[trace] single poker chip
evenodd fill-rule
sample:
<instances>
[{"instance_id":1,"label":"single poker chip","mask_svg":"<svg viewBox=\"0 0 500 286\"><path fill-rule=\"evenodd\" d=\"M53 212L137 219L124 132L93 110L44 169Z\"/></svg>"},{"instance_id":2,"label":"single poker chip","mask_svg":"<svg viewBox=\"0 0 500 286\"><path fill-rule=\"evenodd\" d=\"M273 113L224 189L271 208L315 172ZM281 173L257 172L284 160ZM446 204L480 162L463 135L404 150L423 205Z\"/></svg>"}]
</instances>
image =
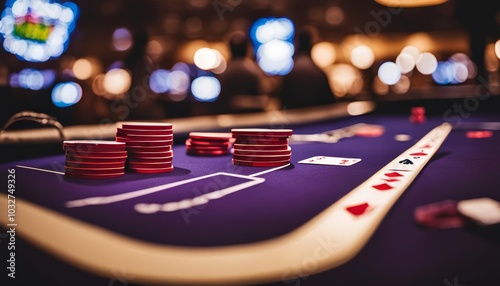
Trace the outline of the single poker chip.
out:
<instances>
[{"instance_id":1,"label":"single poker chip","mask_svg":"<svg viewBox=\"0 0 500 286\"><path fill-rule=\"evenodd\" d=\"M244 128L242 129L232 129L231 132L234 137L239 136L256 136L260 137L271 136L271 137L276 136L290 136L294 133L292 129L270 129L248 128Z\"/></svg>"},{"instance_id":2,"label":"single poker chip","mask_svg":"<svg viewBox=\"0 0 500 286\"><path fill-rule=\"evenodd\" d=\"M66 153L67 156L89 157L94 158L94 157L111 158L123 158L127 156L127 152L126 150L118 151L100 152L96 152L92 151L91 152L73 151L67 150Z\"/></svg>"},{"instance_id":3,"label":"single poker chip","mask_svg":"<svg viewBox=\"0 0 500 286\"><path fill-rule=\"evenodd\" d=\"M170 151L158 152L130 152L129 157L130 158L135 158L133 157L142 158L147 158L164 157L168 157L173 156L173 152L171 149Z\"/></svg>"},{"instance_id":4,"label":"single poker chip","mask_svg":"<svg viewBox=\"0 0 500 286\"><path fill-rule=\"evenodd\" d=\"M138 135L128 135L116 132L116 137L124 138L125 139L131 141L158 141L173 140L173 136L172 134L168 135L156 135L152 136Z\"/></svg>"},{"instance_id":5,"label":"single poker chip","mask_svg":"<svg viewBox=\"0 0 500 286\"><path fill-rule=\"evenodd\" d=\"M235 143L233 146L235 150L261 150L259 151L268 150L278 150L282 151L284 150L288 150L289 146L288 144L276 145L269 145L243 144L239 144Z\"/></svg>"},{"instance_id":6,"label":"single poker chip","mask_svg":"<svg viewBox=\"0 0 500 286\"><path fill-rule=\"evenodd\" d=\"M237 160L253 162L259 162L264 161L268 162L285 161L290 161L291 155L270 155L266 156L246 155L234 155L233 153L233 159Z\"/></svg>"},{"instance_id":7,"label":"single poker chip","mask_svg":"<svg viewBox=\"0 0 500 286\"><path fill-rule=\"evenodd\" d=\"M233 134L229 133L225 133L209 132L190 132L188 136L192 139L196 139L208 141L227 141L231 139Z\"/></svg>"},{"instance_id":8,"label":"single poker chip","mask_svg":"<svg viewBox=\"0 0 500 286\"><path fill-rule=\"evenodd\" d=\"M194 139L190 138L191 139L187 139L185 142L186 145L201 146L217 146L226 147L226 148L231 144L230 141L206 141Z\"/></svg>"},{"instance_id":9,"label":"single poker chip","mask_svg":"<svg viewBox=\"0 0 500 286\"><path fill-rule=\"evenodd\" d=\"M373 125L366 125L368 126L363 126L359 128L355 131L355 135L357 136L364 137L379 137L384 134L385 129L384 128L383 126Z\"/></svg>"},{"instance_id":10,"label":"single poker chip","mask_svg":"<svg viewBox=\"0 0 500 286\"><path fill-rule=\"evenodd\" d=\"M259 156L261 155L265 156L272 155L291 155L291 149L289 146L287 150L240 150L232 149L232 153L235 155L255 155Z\"/></svg>"},{"instance_id":11,"label":"single poker chip","mask_svg":"<svg viewBox=\"0 0 500 286\"><path fill-rule=\"evenodd\" d=\"M107 179L116 178L124 175L126 173L124 172L118 172L120 173L104 174L67 174L63 175L67 178L76 179Z\"/></svg>"},{"instance_id":12,"label":"single poker chip","mask_svg":"<svg viewBox=\"0 0 500 286\"><path fill-rule=\"evenodd\" d=\"M127 123L122 123L122 129L144 130L172 130L174 126L170 123L149 122L125 122Z\"/></svg>"},{"instance_id":13,"label":"single poker chip","mask_svg":"<svg viewBox=\"0 0 500 286\"><path fill-rule=\"evenodd\" d=\"M480 130L478 131L470 131L466 132L466 137L472 139L478 139L489 138L493 136L493 132L492 131L484 130Z\"/></svg>"},{"instance_id":14,"label":"single poker chip","mask_svg":"<svg viewBox=\"0 0 500 286\"><path fill-rule=\"evenodd\" d=\"M131 136L156 136L173 135L173 131L172 129L158 130L149 130L133 129L117 128L117 133L123 134Z\"/></svg>"},{"instance_id":15,"label":"single poker chip","mask_svg":"<svg viewBox=\"0 0 500 286\"><path fill-rule=\"evenodd\" d=\"M130 155L131 152L163 152L172 151L172 145L166 145L164 146L127 146L126 148Z\"/></svg>"},{"instance_id":16,"label":"single poker chip","mask_svg":"<svg viewBox=\"0 0 500 286\"><path fill-rule=\"evenodd\" d=\"M232 159L232 163L236 165L248 166L255 167L273 167L285 165L290 163L290 160L278 161L271 162L263 161L257 161L259 162L251 161L246 161L242 160Z\"/></svg>"},{"instance_id":17,"label":"single poker chip","mask_svg":"<svg viewBox=\"0 0 500 286\"><path fill-rule=\"evenodd\" d=\"M136 162L129 162L128 165L129 168L139 168L156 169L160 168L161 169L168 168L172 167L172 161L163 163L153 162L140 162L142 163Z\"/></svg>"},{"instance_id":18,"label":"single poker chip","mask_svg":"<svg viewBox=\"0 0 500 286\"><path fill-rule=\"evenodd\" d=\"M125 163L127 157L114 158L98 157L88 157L74 156L70 156L66 155L66 161L78 162L87 163Z\"/></svg>"},{"instance_id":19,"label":"single poker chip","mask_svg":"<svg viewBox=\"0 0 500 286\"><path fill-rule=\"evenodd\" d=\"M117 168L83 168L71 167L65 166L65 174L83 174L87 175L92 174L111 174L123 172L125 171L125 166L124 166Z\"/></svg>"},{"instance_id":20,"label":"single poker chip","mask_svg":"<svg viewBox=\"0 0 500 286\"><path fill-rule=\"evenodd\" d=\"M64 165L68 167L79 168L121 168L125 166L125 162L90 162L66 161Z\"/></svg>"},{"instance_id":21,"label":"single poker chip","mask_svg":"<svg viewBox=\"0 0 500 286\"><path fill-rule=\"evenodd\" d=\"M227 154L230 152L227 150L201 150L191 149L187 149L186 152L186 154L190 155L209 156L218 156Z\"/></svg>"},{"instance_id":22,"label":"single poker chip","mask_svg":"<svg viewBox=\"0 0 500 286\"><path fill-rule=\"evenodd\" d=\"M394 137L395 140L397 141L404 142L409 141L413 138L410 135L406 134L396 134Z\"/></svg>"},{"instance_id":23,"label":"single poker chip","mask_svg":"<svg viewBox=\"0 0 500 286\"><path fill-rule=\"evenodd\" d=\"M146 146L153 147L163 147L170 146L173 144L173 140L163 140L159 141L126 141L127 149L130 145L130 147L148 147ZM119 140L119 138L116 139Z\"/></svg>"},{"instance_id":24,"label":"single poker chip","mask_svg":"<svg viewBox=\"0 0 500 286\"><path fill-rule=\"evenodd\" d=\"M82 150L83 151L89 152L93 150L125 150L125 144L121 142L112 141L98 140L67 140L63 142L63 150L69 149L78 151Z\"/></svg>"},{"instance_id":25,"label":"single poker chip","mask_svg":"<svg viewBox=\"0 0 500 286\"><path fill-rule=\"evenodd\" d=\"M422 226L430 228L436 228L440 229L455 228L463 227L467 222L466 218L461 215L458 211L457 206L457 202L450 200L446 201L424 205L416 208L414 212L414 215L416 223Z\"/></svg>"},{"instance_id":26,"label":"single poker chip","mask_svg":"<svg viewBox=\"0 0 500 286\"><path fill-rule=\"evenodd\" d=\"M129 163L134 162L139 163L146 162L155 163L153 162L160 163L172 162L173 158L173 156L169 156L167 157L149 157L143 158L133 157L129 157L127 161Z\"/></svg>"},{"instance_id":27,"label":"single poker chip","mask_svg":"<svg viewBox=\"0 0 500 286\"><path fill-rule=\"evenodd\" d=\"M411 110L411 114L414 115L424 115L425 113L425 108L423 107L412 107Z\"/></svg>"},{"instance_id":28,"label":"single poker chip","mask_svg":"<svg viewBox=\"0 0 500 286\"><path fill-rule=\"evenodd\" d=\"M172 165L171 167L163 168L129 168L130 171L138 173L147 174L161 173L170 172L174 170L174 168Z\"/></svg>"}]
</instances>

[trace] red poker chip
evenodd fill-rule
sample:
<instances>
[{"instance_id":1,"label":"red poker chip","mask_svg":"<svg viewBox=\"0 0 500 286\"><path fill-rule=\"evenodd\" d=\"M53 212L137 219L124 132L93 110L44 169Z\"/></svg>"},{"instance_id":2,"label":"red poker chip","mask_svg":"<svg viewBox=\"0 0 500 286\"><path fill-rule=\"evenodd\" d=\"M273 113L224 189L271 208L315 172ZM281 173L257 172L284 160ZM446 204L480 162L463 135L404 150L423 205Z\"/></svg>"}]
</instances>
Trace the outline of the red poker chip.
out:
<instances>
[{"instance_id":1,"label":"red poker chip","mask_svg":"<svg viewBox=\"0 0 500 286\"><path fill-rule=\"evenodd\" d=\"M458 211L457 206L457 202L450 200L446 201L424 205L416 208L414 212L414 216L417 224L425 227L442 229L463 227L466 223L466 219Z\"/></svg>"},{"instance_id":2,"label":"red poker chip","mask_svg":"<svg viewBox=\"0 0 500 286\"><path fill-rule=\"evenodd\" d=\"M90 162L66 161L64 165L68 167L79 168L120 168L125 166L125 162Z\"/></svg>"},{"instance_id":3,"label":"red poker chip","mask_svg":"<svg viewBox=\"0 0 500 286\"><path fill-rule=\"evenodd\" d=\"M66 156L65 160L67 161L85 163L109 163L116 164L120 163L121 164L125 164L126 160L126 158L113 159L107 158L89 158L73 156Z\"/></svg>"},{"instance_id":4,"label":"red poker chip","mask_svg":"<svg viewBox=\"0 0 500 286\"><path fill-rule=\"evenodd\" d=\"M128 122L126 123L122 123L122 129L143 130L172 130L174 126L170 123L149 122Z\"/></svg>"},{"instance_id":5,"label":"red poker chip","mask_svg":"<svg viewBox=\"0 0 500 286\"><path fill-rule=\"evenodd\" d=\"M126 173L124 172L119 172L121 173L103 174L67 174L63 175L67 178L76 179L109 179L119 177L124 175Z\"/></svg>"},{"instance_id":6,"label":"red poker chip","mask_svg":"<svg viewBox=\"0 0 500 286\"><path fill-rule=\"evenodd\" d=\"M127 148L126 148L130 155L130 152L163 152L172 151L172 145L167 145L163 146L127 146Z\"/></svg>"},{"instance_id":7,"label":"red poker chip","mask_svg":"<svg viewBox=\"0 0 500 286\"><path fill-rule=\"evenodd\" d=\"M112 174L117 173L124 172L125 168L124 164L122 167L114 168L83 168L71 167L65 166L65 174L87 174L85 175L94 174Z\"/></svg>"},{"instance_id":8,"label":"red poker chip","mask_svg":"<svg viewBox=\"0 0 500 286\"><path fill-rule=\"evenodd\" d=\"M285 165L290 163L290 161L289 160L279 161L270 162L264 161L257 161L259 162L251 161L246 161L242 160L232 159L232 163L236 165L248 166L255 167L273 167Z\"/></svg>"},{"instance_id":9,"label":"red poker chip","mask_svg":"<svg viewBox=\"0 0 500 286\"><path fill-rule=\"evenodd\" d=\"M264 155L262 156L277 155L291 155L291 149L289 146L287 150L239 150L233 149L233 154L236 155L254 155L259 156Z\"/></svg>"},{"instance_id":10,"label":"red poker chip","mask_svg":"<svg viewBox=\"0 0 500 286\"><path fill-rule=\"evenodd\" d=\"M411 116L410 117L410 122L415 123L424 123L425 121L425 115L413 115Z\"/></svg>"},{"instance_id":11,"label":"red poker chip","mask_svg":"<svg viewBox=\"0 0 500 286\"><path fill-rule=\"evenodd\" d=\"M424 115L425 113L425 108L423 107L412 107L411 110L411 114L414 115Z\"/></svg>"},{"instance_id":12,"label":"red poker chip","mask_svg":"<svg viewBox=\"0 0 500 286\"><path fill-rule=\"evenodd\" d=\"M249 139L245 140L237 138L235 144L257 145L279 145L288 144L288 139L285 138L285 140L267 140L264 138L251 140Z\"/></svg>"},{"instance_id":13,"label":"red poker chip","mask_svg":"<svg viewBox=\"0 0 500 286\"><path fill-rule=\"evenodd\" d=\"M164 168L168 168L172 167L172 161L168 162L161 163L155 162L129 162L128 165L129 168L141 168L156 169L160 168L160 169Z\"/></svg>"},{"instance_id":14,"label":"red poker chip","mask_svg":"<svg viewBox=\"0 0 500 286\"><path fill-rule=\"evenodd\" d=\"M466 137L472 139L478 139L489 138L493 136L493 132L491 131L486 130L482 131L481 130L477 131L470 131L466 132Z\"/></svg>"},{"instance_id":15,"label":"red poker chip","mask_svg":"<svg viewBox=\"0 0 500 286\"><path fill-rule=\"evenodd\" d=\"M187 150L201 150L205 151L216 150L228 150L230 147L230 145L194 145L189 142L186 142L186 146L185 144Z\"/></svg>"},{"instance_id":16,"label":"red poker chip","mask_svg":"<svg viewBox=\"0 0 500 286\"><path fill-rule=\"evenodd\" d=\"M235 143L233 146L235 150L243 150L243 151L247 150L261 151L270 150L281 151L288 150L289 146L288 144L276 145L268 145L248 144L241 144Z\"/></svg>"},{"instance_id":17,"label":"red poker chip","mask_svg":"<svg viewBox=\"0 0 500 286\"><path fill-rule=\"evenodd\" d=\"M73 151L67 150L66 153L67 156L91 157L114 158L122 158L127 156L127 152L126 150L120 151L100 152L89 152Z\"/></svg>"},{"instance_id":18,"label":"red poker chip","mask_svg":"<svg viewBox=\"0 0 500 286\"><path fill-rule=\"evenodd\" d=\"M364 137L378 137L384 134L384 127L380 126L374 126L370 125L368 126L364 126L359 128L355 131L355 135L357 136Z\"/></svg>"},{"instance_id":19,"label":"red poker chip","mask_svg":"<svg viewBox=\"0 0 500 286\"><path fill-rule=\"evenodd\" d=\"M80 150L89 152L95 150L115 150L119 151L121 150L125 150L125 144L120 142L113 141L97 140L67 140L63 142L63 149L66 150L68 149L80 151Z\"/></svg>"},{"instance_id":20,"label":"red poker chip","mask_svg":"<svg viewBox=\"0 0 500 286\"><path fill-rule=\"evenodd\" d=\"M67 152L66 157L68 161L68 157L69 158L72 158L76 160L69 160L70 161L90 161L94 160L97 162L105 161L106 162L118 162L125 161L127 157L127 155L117 156L109 157L111 156L84 156L70 152Z\"/></svg>"},{"instance_id":21,"label":"red poker chip","mask_svg":"<svg viewBox=\"0 0 500 286\"><path fill-rule=\"evenodd\" d=\"M162 141L169 140L173 140L173 135L156 135L152 136L138 135L128 135L116 132L116 138L118 137L131 141L158 141L158 140Z\"/></svg>"},{"instance_id":22,"label":"red poker chip","mask_svg":"<svg viewBox=\"0 0 500 286\"><path fill-rule=\"evenodd\" d=\"M129 162L152 162L150 163L156 162L160 162L158 163L165 162L170 162L173 160L174 156L172 155L173 156L157 157L130 157L126 160Z\"/></svg>"},{"instance_id":23,"label":"red poker chip","mask_svg":"<svg viewBox=\"0 0 500 286\"><path fill-rule=\"evenodd\" d=\"M270 129L248 128L244 128L242 129L232 129L231 132L233 136L233 137L242 136L249 136L262 137L271 136L269 137L278 136L290 136L294 133L292 129Z\"/></svg>"},{"instance_id":24,"label":"red poker chip","mask_svg":"<svg viewBox=\"0 0 500 286\"><path fill-rule=\"evenodd\" d=\"M173 144L173 140L163 140L161 141L126 141L127 149L130 145L130 147L163 147L170 146ZM119 138L116 139L119 140Z\"/></svg>"},{"instance_id":25,"label":"red poker chip","mask_svg":"<svg viewBox=\"0 0 500 286\"><path fill-rule=\"evenodd\" d=\"M227 141L231 139L233 134L229 133L225 133L209 132L191 132L190 131L189 136L191 139L195 139L207 141Z\"/></svg>"},{"instance_id":26,"label":"red poker chip","mask_svg":"<svg viewBox=\"0 0 500 286\"><path fill-rule=\"evenodd\" d=\"M161 130L147 130L135 129L117 128L117 133L123 134L131 136L156 136L173 135L173 131L172 129L168 130L169 129Z\"/></svg>"},{"instance_id":27,"label":"red poker chip","mask_svg":"<svg viewBox=\"0 0 500 286\"><path fill-rule=\"evenodd\" d=\"M282 141L280 142L288 141L288 137L290 136L250 136L236 135L233 137L237 140L246 141L246 140L251 141L258 141L260 140L268 142L275 141Z\"/></svg>"},{"instance_id":28,"label":"red poker chip","mask_svg":"<svg viewBox=\"0 0 500 286\"><path fill-rule=\"evenodd\" d=\"M264 161L268 162L285 161L290 161L291 155L271 155L267 156L243 155L234 155L233 153L233 159L237 160L253 162L257 162Z\"/></svg>"},{"instance_id":29,"label":"red poker chip","mask_svg":"<svg viewBox=\"0 0 500 286\"><path fill-rule=\"evenodd\" d=\"M160 152L129 152L129 157L132 158L136 157L139 158L145 158L164 157L168 157L173 156L173 152L171 149L170 151Z\"/></svg>"},{"instance_id":30,"label":"red poker chip","mask_svg":"<svg viewBox=\"0 0 500 286\"><path fill-rule=\"evenodd\" d=\"M217 156L224 155L229 153L228 150L201 150L191 149L187 149L186 152L189 155L209 156Z\"/></svg>"},{"instance_id":31,"label":"red poker chip","mask_svg":"<svg viewBox=\"0 0 500 286\"><path fill-rule=\"evenodd\" d=\"M231 144L230 141L206 141L195 139L187 139L185 142L186 145L201 146L201 147L206 146L217 146L226 147L230 145Z\"/></svg>"},{"instance_id":32,"label":"red poker chip","mask_svg":"<svg viewBox=\"0 0 500 286\"><path fill-rule=\"evenodd\" d=\"M171 167L163 168L129 168L130 171L137 173L148 174L161 173L170 172L174 170L174 168L172 165Z\"/></svg>"}]
</instances>

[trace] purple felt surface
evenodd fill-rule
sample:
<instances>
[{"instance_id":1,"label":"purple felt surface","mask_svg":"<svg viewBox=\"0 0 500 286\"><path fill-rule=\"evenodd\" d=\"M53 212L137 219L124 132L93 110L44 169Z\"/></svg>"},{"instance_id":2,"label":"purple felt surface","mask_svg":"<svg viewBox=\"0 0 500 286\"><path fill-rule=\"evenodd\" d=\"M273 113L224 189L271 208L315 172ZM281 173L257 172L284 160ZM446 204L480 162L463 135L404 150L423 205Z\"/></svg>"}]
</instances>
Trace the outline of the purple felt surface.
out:
<instances>
[{"instance_id":1,"label":"purple felt surface","mask_svg":"<svg viewBox=\"0 0 500 286\"><path fill-rule=\"evenodd\" d=\"M385 125L385 132L381 137L373 138L354 137L342 140L335 144L317 143L292 144L292 166L259 177L265 178L265 182L188 211L144 215L133 210L136 203L163 203L196 196L218 185L223 187L235 185L248 180L226 176L207 179L142 197L107 205L72 208L64 207L65 202L92 196L106 196L128 192L219 172L248 175L263 171L270 168L243 167L231 165L231 155L216 157L197 157L185 155L184 146L174 147L174 171L166 174L146 175L128 173L120 178L105 180L66 180L57 175L17 168L17 196L67 215L131 237L156 243L191 246L211 246L247 243L276 237L291 231L306 222L360 184L398 155L411 146L434 127L442 123L442 118L428 118L424 124L411 124L406 116L381 116L369 115L294 127L294 134L307 134L339 128L360 122ZM499 183L500 159L500 131L494 131L491 139L469 139L464 135L467 130L457 129L452 131L440 149L393 207L363 250L350 262L329 272L284 282L291 285L332 285L336 281L343 281L340 285L365 285L370 281L386 282L378 285L441 285L447 279L452 282L457 275L461 284L472 285L500 277L493 269L500 269L500 242L468 229L432 230L419 227L414 223L413 212L418 205L450 199L459 200L483 197L490 197L500 201ZM297 164L300 160L317 155L362 158L361 162L349 167ZM57 170L64 162L64 156L56 156L19 162L15 164ZM476 115L468 121L500 121L500 116ZM394 134L411 134L412 140L405 142L394 141ZM14 165L0 165L0 171ZM359 269L363 269L363 275L357 275Z\"/></svg>"}]
</instances>

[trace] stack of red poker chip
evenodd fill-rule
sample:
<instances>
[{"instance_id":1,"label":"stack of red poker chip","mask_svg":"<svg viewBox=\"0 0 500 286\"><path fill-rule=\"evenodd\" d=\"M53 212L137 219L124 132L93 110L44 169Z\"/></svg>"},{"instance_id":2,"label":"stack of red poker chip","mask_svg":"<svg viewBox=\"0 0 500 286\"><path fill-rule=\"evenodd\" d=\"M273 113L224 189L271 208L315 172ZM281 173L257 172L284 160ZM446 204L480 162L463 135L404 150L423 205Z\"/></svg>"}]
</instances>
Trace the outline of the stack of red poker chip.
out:
<instances>
[{"instance_id":1,"label":"stack of red poker chip","mask_svg":"<svg viewBox=\"0 0 500 286\"><path fill-rule=\"evenodd\" d=\"M111 141L89 140L72 140L63 142L63 149L66 153L65 168L65 177L81 179L101 179L119 177L125 173L125 165L127 154L124 143Z\"/></svg>"},{"instance_id":2,"label":"stack of red poker chip","mask_svg":"<svg viewBox=\"0 0 500 286\"><path fill-rule=\"evenodd\" d=\"M190 138L185 141L187 154L192 155L208 155L212 156L217 155L223 155L227 154L231 147L233 141L231 133L222 133L200 132L191 132L189 135Z\"/></svg>"},{"instance_id":3,"label":"stack of red poker chip","mask_svg":"<svg viewBox=\"0 0 500 286\"><path fill-rule=\"evenodd\" d=\"M121 128L117 128L116 138L116 142L125 142L128 153L127 166L129 170L138 173L160 173L173 171L173 152L172 148L173 140L173 131L172 124L168 123L153 123L134 122L130 123L123 123Z\"/></svg>"},{"instance_id":4,"label":"stack of red poker chip","mask_svg":"<svg viewBox=\"0 0 500 286\"><path fill-rule=\"evenodd\" d=\"M415 123L421 123L425 122L425 108L423 107L412 107L411 110L410 122Z\"/></svg>"},{"instance_id":5,"label":"stack of red poker chip","mask_svg":"<svg viewBox=\"0 0 500 286\"><path fill-rule=\"evenodd\" d=\"M232 129L231 131L232 135L235 139L233 151L233 164L257 167L268 167L284 165L290 163L291 155L291 149L288 143L288 137L292 135L293 130L289 129Z\"/></svg>"}]
</instances>

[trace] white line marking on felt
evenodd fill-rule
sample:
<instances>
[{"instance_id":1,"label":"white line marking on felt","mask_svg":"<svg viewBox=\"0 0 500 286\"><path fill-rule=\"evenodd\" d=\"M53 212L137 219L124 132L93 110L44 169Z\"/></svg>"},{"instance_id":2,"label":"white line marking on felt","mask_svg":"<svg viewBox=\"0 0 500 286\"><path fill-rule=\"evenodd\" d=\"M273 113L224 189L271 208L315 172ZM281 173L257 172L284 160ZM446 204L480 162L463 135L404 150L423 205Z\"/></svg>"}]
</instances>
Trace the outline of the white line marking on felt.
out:
<instances>
[{"instance_id":1,"label":"white line marking on felt","mask_svg":"<svg viewBox=\"0 0 500 286\"><path fill-rule=\"evenodd\" d=\"M196 181L215 176L219 175L223 175L237 177L251 180L256 183L250 185L253 185L261 183L266 180L262 178L256 178L242 175L226 173L222 172L211 174L203 176L157 186L126 193L105 197L91 197L83 199L75 200L66 202L66 207L81 207L91 205L101 205L113 203L147 195L166 190L175 187ZM228 194L236 191L230 187L218 191L216 192L224 191ZM250 186L246 182L240 185L232 186L235 187L241 186L243 185L245 189Z\"/></svg>"},{"instance_id":2,"label":"white line marking on felt","mask_svg":"<svg viewBox=\"0 0 500 286\"><path fill-rule=\"evenodd\" d=\"M288 164L274 168L260 172L249 175L247 176L251 177L255 177L272 172L289 166L290 164L289 162Z\"/></svg>"},{"instance_id":3,"label":"white line marking on felt","mask_svg":"<svg viewBox=\"0 0 500 286\"><path fill-rule=\"evenodd\" d=\"M39 171L45 172L58 174L62 175L66 174L63 172L59 172L57 171L44 169L32 167L20 165L16 165L16 167L27 169Z\"/></svg>"}]
</instances>

